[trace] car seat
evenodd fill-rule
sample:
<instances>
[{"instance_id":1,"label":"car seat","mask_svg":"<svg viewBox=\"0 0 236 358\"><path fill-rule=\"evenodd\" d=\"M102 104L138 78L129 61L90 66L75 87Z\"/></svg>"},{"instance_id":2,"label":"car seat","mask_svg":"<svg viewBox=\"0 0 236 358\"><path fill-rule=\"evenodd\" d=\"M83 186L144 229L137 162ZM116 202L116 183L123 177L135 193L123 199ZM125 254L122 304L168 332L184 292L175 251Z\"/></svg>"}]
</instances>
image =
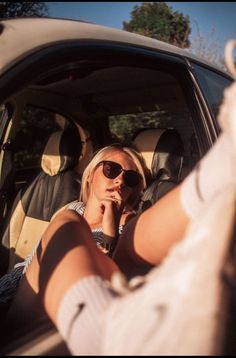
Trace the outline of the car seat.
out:
<instances>
[{"instance_id":1,"label":"car seat","mask_svg":"<svg viewBox=\"0 0 236 358\"><path fill-rule=\"evenodd\" d=\"M81 176L82 176L84 170L93 157L94 152L92 140L89 132L88 129L81 127L77 122L76 125L78 129L80 135L82 146L80 158L77 166L76 169Z\"/></svg>"},{"instance_id":2,"label":"car seat","mask_svg":"<svg viewBox=\"0 0 236 358\"><path fill-rule=\"evenodd\" d=\"M41 159L41 165L42 171L28 184L19 191L15 199L2 239L2 245L10 249L10 253L8 271L18 262L25 258L32 250L35 244L42 234L48 225L53 214L68 203L74 200L78 199L80 191L80 174L74 169L78 163L81 152L81 140L77 128L68 128L53 133L49 138Z\"/></svg>"},{"instance_id":3,"label":"car seat","mask_svg":"<svg viewBox=\"0 0 236 358\"><path fill-rule=\"evenodd\" d=\"M180 182L184 155L184 146L180 135L176 129L160 129L155 128L151 129L145 128L136 133L133 137L133 142L136 148L141 152L147 166L150 171L150 179L147 187L142 196L138 209L138 213L142 212L148 208L174 187Z\"/></svg>"}]
</instances>

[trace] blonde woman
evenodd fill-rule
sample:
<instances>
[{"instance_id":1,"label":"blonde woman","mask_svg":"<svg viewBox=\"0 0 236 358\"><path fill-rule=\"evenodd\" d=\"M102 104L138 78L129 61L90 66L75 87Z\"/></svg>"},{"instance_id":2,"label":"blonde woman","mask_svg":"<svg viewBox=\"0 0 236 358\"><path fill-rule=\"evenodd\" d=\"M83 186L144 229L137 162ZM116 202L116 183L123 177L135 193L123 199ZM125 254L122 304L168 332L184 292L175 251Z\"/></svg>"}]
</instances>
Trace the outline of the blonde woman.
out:
<instances>
[{"instance_id":1,"label":"blonde woman","mask_svg":"<svg viewBox=\"0 0 236 358\"><path fill-rule=\"evenodd\" d=\"M74 245L74 234L77 238L77 245L84 238L89 240L89 249L94 257L91 266L96 267L101 260L106 260L111 270L118 270L118 266L107 256L111 256L126 223L135 216L135 207L146 184L145 169L141 155L133 149L116 144L108 146L100 150L93 158L85 170L82 178L80 199L71 203L62 211L56 215L49 225L43 238L51 237L56 233L64 238L64 249ZM24 271L17 271L18 278L5 300L11 300L15 293L22 277L17 296L8 317L9 326L12 318L15 324L25 323L28 318L30 323L34 322L33 318L42 314L40 299L38 302L41 282L37 279L41 264L40 256L45 247L44 239L38 242L32 254L23 264ZM57 244L54 248L55 252L48 256L48 265L49 271L55 264L54 258L57 258ZM86 253L84 258L75 260L83 271L86 264ZM62 273L60 282L63 288L63 283L68 280ZM77 225L83 221L81 232ZM103 265L105 275L106 265ZM72 268L75 263L71 260ZM110 275L109 270L106 275Z\"/></svg>"},{"instance_id":2,"label":"blonde woman","mask_svg":"<svg viewBox=\"0 0 236 358\"><path fill-rule=\"evenodd\" d=\"M143 160L140 154L133 149L116 144L108 146L96 153L84 172L82 179L80 200L70 203L66 208L67 211L72 210L83 216L90 228L93 238L100 249L106 254L111 256L120 235L126 222L134 216L135 212L134 208L138 201L143 190L146 186ZM16 265L10 273L3 276L0 280L0 303L6 303L12 300L21 279L31 262L40 242L39 239L31 255L28 256L25 261ZM49 228L54 226L53 221ZM59 216L63 218L64 213Z\"/></svg>"},{"instance_id":3,"label":"blonde woman","mask_svg":"<svg viewBox=\"0 0 236 358\"><path fill-rule=\"evenodd\" d=\"M121 233L126 222L136 214L134 209L140 198L141 193L146 186L145 169L142 157L138 152L130 148L115 144L106 147L100 150L93 158L84 171L82 179L81 188L80 201L71 203L67 208L76 211L85 218L91 229L98 247L104 252L111 256L118 238Z\"/></svg>"},{"instance_id":4,"label":"blonde woman","mask_svg":"<svg viewBox=\"0 0 236 358\"><path fill-rule=\"evenodd\" d=\"M87 202L82 216L74 210L65 210L57 215L48 227L43 236L40 249L34 257L19 288L8 317L8 323L11 329L11 319L21 327L26 327L26 317L31 322L38 322L34 319L41 315L44 310L57 328L66 342L72 354L79 355L98 355L102 352L104 335L109 331L106 320L106 311L114 301L120 303L120 310L116 314L122 313L122 302L132 294L132 290L123 297L119 290L114 290L112 278L119 276L122 270L128 277L144 263L150 265L159 265L166 256L173 245L183 238L185 231L190 220L198 215L206 203L211 203L217 192L224 190L230 183L235 182L234 167L231 139L224 132L213 147L181 184L167 194L139 216L134 216L125 226L117 245L112 259L97 247L91 230L102 227L103 232L113 240L117 234L117 224L123 224L132 213L133 198L140 193L145 184L142 172L130 154L119 148L111 148L92 165L85 176L82 194L87 193L83 199ZM106 162L114 162L116 166L103 169ZM220 161L224 161L224 170L218 165ZM113 317L116 323L119 317Z\"/></svg>"},{"instance_id":5,"label":"blonde woman","mask_svg":"<svg viewBox=\"0 0 236 358\"><path fill-rule=\"evenodd\" d=\"M122 302L128 301L129 297L139 292L130 290L125 297L114 291L110 283L114 274L122 270L127 276L144 262L154 265L160 265L173 245L182 239L188 224L191 218L196 218L207 203L211 203L214 199L216 194L225 190L230 183L235 182L235 167L231 141L226 134L222 134L214 146L193 171L181 184L163 197L139 216L132 218L125 226L114 253L113 260L96 247L88 224L84 217L77 215L73 210L66 210L57 217L46 232L42 240L42 250L38 258L34 257L25 280L18 293L16 303L24 303L27 313L30 300L26 295L26 288L28 284L33 292L38 292L41 303L50 318L66 342L72 354L77 355L99 355L103 348L103 337L109 335L109 324L113 323L106 321L106 314L107 310L113 302L118 300L122 313ZM122 204L121 195L117 195L113 198L110 197L100 201L100 208L97 201L95 212L101 210L98 217L103 218L101 223L105 229L105 216L103 210L108 210L108 204L113 204L109 210L114 211L119 217ZM112 179L103 178L102 167L98 166L94 173L92 185L97 186L99 181L104 182L97 189L100 194L104 192L103 185L109 188L113 183ZM118 152L116 157L108 157L107 160L113 160L120 163L126 170L135 168L134 164L129 161L125 162ZM118 318L114 316L113 334L117 332L115 328L115 321L120 323L118 334L121 334L122 325ZM122 198L127 198L132 192L129 187L126 193ZM220 167L219 162L224 162L224 170ZM115 315L120 315L118 309Z\"/></svg>"},{"instance_id":6,"label":"blonde woman","mask_svg":"<svg viewBox=\"0 0 236 358\"><path fill-rule=\"evenodd\" d=\"M163 302L160 306L161 311L154 316L154 310L150 311L148 304L155 298L151 294L161 275L149 276L150 286L146 283L135 289L124 284L125 291L123 297L120 288L115 290L112 280L121 269L128 277L134 268L141 266L143 262L153 265L161 264L175 244L184 238L186 228L193 219L195 225L200 218L199 214L210 207L218 195L222 199L225 192L233 194L235 200L236 172L235 166L236 156L236 84L226 90L219 117L223 131L214 145L182 183L163 197L139 216L135 216L126 224L113 256L115 262L96 247L90 227L102 226L105 233L112 237L116 237L117 223L125 222L123 208L127 207L128 212L131 212L130 204L138 187L144 185L144 178L135 186L129 184L125 177L130 170L138 173L139 169L131 156L119 149L102 157L87 176L85 186L91 186L87 193L86 209L83 217L72 210L66 210L55 218L43 236L41 251L34 257L16 298L15 307L24 301L26 313L34 292L38 293L40 303L64 339L71 353L75 355L102 355L114 337L124 337L127 345L135 333L122 330L127 320L123 310L125 303L132 303L133 296L139 304L135 306L128 318L135 326L138 311L147 309L150 321L144 319L146 312L142 312L141 324L149 323L145 332L151 333L151 342L153 337L154 320L158 318L162 322L165 316L169 316L172 312L164 309ZM103 160L117 163L117 170L104 171ZM208 232L200 230L200 236L206 239ZM146 335L142 337L141 343L149 342ZM234 199L231 203L232 212L235 216ZM149 294L144 296L145 287L150 287ZM116 345L113 351L120 353L119 346ZM236 45L234 41L230 46L229 51ZM184 285L181 296L188 286ZM212 326L212 312L210 309L211 324ZM167 328L164 324L164 332L168 332ZM217 208L219 217L221 207ZM92 211L96 215L93 221ZM142 304L145 297L146 306ZM155 311L159 310L156 303ZM194 337L198 334L195 329ZM115 304L116 309L112 310Z\"/></svg>"}]
</instances>

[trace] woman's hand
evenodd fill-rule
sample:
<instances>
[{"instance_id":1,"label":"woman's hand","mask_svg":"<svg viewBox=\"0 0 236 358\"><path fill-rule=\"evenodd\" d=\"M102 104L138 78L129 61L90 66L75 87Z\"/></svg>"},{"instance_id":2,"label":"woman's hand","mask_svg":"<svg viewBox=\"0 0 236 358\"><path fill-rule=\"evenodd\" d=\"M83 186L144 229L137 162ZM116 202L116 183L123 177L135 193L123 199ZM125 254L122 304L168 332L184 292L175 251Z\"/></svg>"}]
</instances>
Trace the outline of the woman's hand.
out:
<instances>
[{"instance_id":1,"label":"woman's hand","mask_svg":"<svg viewBox=\"0 0 236 358\"><path fill-rule=\"evenodd\" d=\"M124 203L118 191L114 190L110 195L109 197L104 198L101 202L101 208L103 216L102 224L103 228L103 233L106 235L114 238L117 237L120 220L124 207Z\"/></svg>"}]
</instances>

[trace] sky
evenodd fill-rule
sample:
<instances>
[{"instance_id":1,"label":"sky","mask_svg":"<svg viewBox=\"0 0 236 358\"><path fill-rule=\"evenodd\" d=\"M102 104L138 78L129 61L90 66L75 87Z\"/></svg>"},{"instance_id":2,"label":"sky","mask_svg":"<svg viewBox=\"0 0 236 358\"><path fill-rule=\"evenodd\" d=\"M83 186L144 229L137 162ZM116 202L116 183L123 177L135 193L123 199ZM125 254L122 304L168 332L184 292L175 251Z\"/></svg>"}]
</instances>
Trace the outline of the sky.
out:
<instances>
[{"instance_id":1,"label":"sky","mask_svg":"<svg viewBox=\"0 0 236 358\"><path fill-rule=\"evenodd\" d=\"M228 39L236 39L236 2L166 2L174 11L178 11L189 16L191 28L190 41L192 41L199 33L213 41L223 50ZM122 29L123 21L130 21L130 13L135 5L141 5L143 2L47 2L49 12L49 16L55 17L77 19L83 20L115 28Z\"/></svg>"}]
</instances>

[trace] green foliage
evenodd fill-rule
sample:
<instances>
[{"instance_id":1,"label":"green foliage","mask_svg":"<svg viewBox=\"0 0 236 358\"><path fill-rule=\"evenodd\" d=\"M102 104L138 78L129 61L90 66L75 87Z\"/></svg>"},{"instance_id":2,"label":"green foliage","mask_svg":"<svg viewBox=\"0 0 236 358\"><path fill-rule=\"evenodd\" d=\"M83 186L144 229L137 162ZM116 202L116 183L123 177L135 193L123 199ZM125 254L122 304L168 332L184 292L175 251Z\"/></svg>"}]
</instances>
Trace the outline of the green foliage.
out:
<instances>
[{"instance_id":1,"label":"green foliage","mask_svg":"<svg viewBox=\"0 0 236 358\"><path fill-rule=\"evenodd\" d=\"M16 137L14 141L15 155L14 159L16 168L22 168L29 167L37 165L39 166L44 147L47 141L50 134L55 131L59 129L54 119L54 114L40 109L28 106L24 111L23 116L20 121Z\"/></svg>"},{"instance_id":2,"label":"green foliage","mask_svg":"<svg viewBox=\"0 0 236 358\"><path fill-rule=\"evenodd\" d=\"M189 17L184 15L177 11L173 11L173 9L164 2L144 2L139 6L135 5L131 14L131 20L128 22L123 21L123 29L125 30L166 42L182 48L186 48L190 46L189 36L191 31Z\"/></svg>"},{"instance_id":3,"label":"green foliage","mask_svg":"<svg viewBox=\"0 0 236 358\"><path fill-rule=\"evenodd\" d=\"M190 48L188 50L195 55L214 64L227 71L226 67L225 66L223 54L224 54L221 43L219 39L215 37L216 33L216 28L214 27L211 28L210 32L206 33L202 33L200 30L197 22L195 22L195 23L197 30L197 34L192 40Z\"/></svg>"},{"instance_id":4,"label":"green foliage","mask_svg":"<svg viewBox=\"0 0 236 358\"><path fill-rule=\"evenodd\" d=\"M153 112L149 112L133 114L121 115L111 116L109 121L110 129L114 136L114 138L126 145L132 145L132 135L136 132L141 128L147 128L151 127L154 128L158 127L161 123L160 117L163 116L163 112L155 111ZM165 119L166 123L168 119Z\"/></svg>"},{"instance_id":5,"label":"green foliage","mask_svg":"<svg viewBox=\"0 0 236 358\"><path fill-rule=\"evenodd\" d=\"M9 18L21 17L26 16L43 16L47 15L48 10L47 6L45 2L0 2L0 18L4 19Z\"/></svg>"}]
</instances>

